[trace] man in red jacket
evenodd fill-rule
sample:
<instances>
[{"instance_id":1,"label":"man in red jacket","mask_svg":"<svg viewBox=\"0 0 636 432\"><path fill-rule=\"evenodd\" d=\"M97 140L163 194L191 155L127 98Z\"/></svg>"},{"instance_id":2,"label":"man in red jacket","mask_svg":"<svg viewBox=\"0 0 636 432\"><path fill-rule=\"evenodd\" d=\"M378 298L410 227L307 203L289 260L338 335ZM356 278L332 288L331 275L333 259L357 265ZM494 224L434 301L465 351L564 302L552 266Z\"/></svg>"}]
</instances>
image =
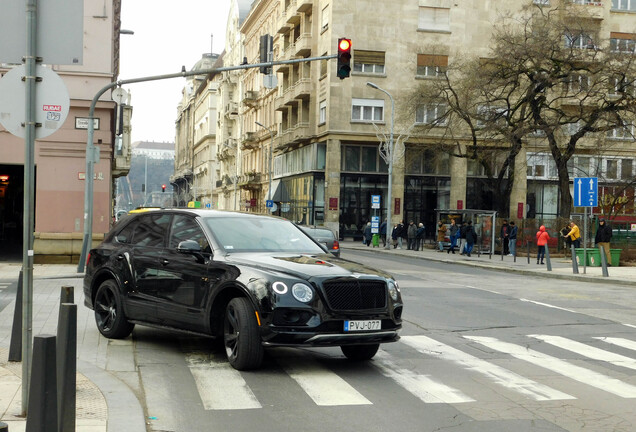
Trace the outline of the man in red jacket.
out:
<instances>
[{"instance_id":1,"label":"man in red jacket","mask_svg":"<svg viewBox=\"0 0 636 432\"><path fill-rule=\"evenodd\" d=\"M544 264L545 249L547 246L548 241L550 237L546 230L545 226L542 225L536 235L538 249L537 258L537 264Z\"/></svg>"}]
</instances>

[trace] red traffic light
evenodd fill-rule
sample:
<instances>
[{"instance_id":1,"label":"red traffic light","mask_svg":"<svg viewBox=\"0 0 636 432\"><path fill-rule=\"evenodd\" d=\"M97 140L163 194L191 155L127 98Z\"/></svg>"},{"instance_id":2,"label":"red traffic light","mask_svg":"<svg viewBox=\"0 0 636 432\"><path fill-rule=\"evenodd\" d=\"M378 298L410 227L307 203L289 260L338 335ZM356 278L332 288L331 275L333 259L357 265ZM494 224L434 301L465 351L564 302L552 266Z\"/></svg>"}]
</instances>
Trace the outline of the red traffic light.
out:
<instances>
[{"instance_id":1,"label":"red traffic light","mask_svg":"<svg viewBox=\"0 0 636 432\"><path fill-rule=\"evenodd\" d=\"M162 184L162 192L165 192L166 188L166 185L164 184Z\"/></svg>"},{"instance_id":2,"label":"red traffic light","mask_svg":"<svg viewBox=\"0 0 636 432\"><path fill-rule=\"evenodd\" d=\"M351 68L350 61L351 63L351 52L352 44L350 39L344 38L340 38L338 41L337 69L337 75L341 80L350 76Z\"/></svg>"},{"instance_id":3,"label":"red traffic light","mask_svg":"<svg viewBox=\"0 0 636 432\"><path fill-rule=\"evenodd\" d=\"M343 51L347 51L350 50L351 46L351 40L347 39L340 39L339 42L339 50Z\"/></svg>"}]
</instances>

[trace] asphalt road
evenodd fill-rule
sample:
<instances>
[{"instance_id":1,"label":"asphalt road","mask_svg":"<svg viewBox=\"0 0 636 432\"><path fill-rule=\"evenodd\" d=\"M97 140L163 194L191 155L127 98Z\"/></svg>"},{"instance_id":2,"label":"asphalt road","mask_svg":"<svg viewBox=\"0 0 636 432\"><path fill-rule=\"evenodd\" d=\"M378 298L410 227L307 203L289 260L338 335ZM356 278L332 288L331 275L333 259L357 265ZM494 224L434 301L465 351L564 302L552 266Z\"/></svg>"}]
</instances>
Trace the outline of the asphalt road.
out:
<instances>
[{"instance_id":1,"label":"asphalt road","mask_svg":"<svg viewBox=\"0 0 636 432\"><path fill-rule=\"evenodd\" d=\"M150 431L379 431L522 431L635 430L636 419L633 404L636 394L636 318L632 288L534 278L402 257L395 258L368 252L344 251L343 256L393 273L399 281L405 301L404 326L401 342L385 345L372 362L360 364L348 362L338 349L270 349L263 369L243 374L228 367L222 347L207 340L138 327L134 331L135 362L140 375Z\"/></svg>"}]
</instances>

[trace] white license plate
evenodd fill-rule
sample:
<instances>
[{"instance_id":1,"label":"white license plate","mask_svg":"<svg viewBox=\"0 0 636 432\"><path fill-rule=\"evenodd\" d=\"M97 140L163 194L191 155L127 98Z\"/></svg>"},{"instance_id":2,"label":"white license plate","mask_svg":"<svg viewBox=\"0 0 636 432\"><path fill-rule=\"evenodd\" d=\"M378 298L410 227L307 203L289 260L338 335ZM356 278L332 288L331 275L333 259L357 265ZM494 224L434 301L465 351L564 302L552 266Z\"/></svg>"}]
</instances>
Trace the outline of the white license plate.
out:
<instances>
[{"instance_id":1,"label":"white license plate","mask_svg":"<svg viewBox=\"0 0 636 432\"><path fill-rule=\"evenodd\" d=\"M344 332L355 331L364 331L381 330L381 320L345 320L344 325Z\"/></svg>"}]
</instances>

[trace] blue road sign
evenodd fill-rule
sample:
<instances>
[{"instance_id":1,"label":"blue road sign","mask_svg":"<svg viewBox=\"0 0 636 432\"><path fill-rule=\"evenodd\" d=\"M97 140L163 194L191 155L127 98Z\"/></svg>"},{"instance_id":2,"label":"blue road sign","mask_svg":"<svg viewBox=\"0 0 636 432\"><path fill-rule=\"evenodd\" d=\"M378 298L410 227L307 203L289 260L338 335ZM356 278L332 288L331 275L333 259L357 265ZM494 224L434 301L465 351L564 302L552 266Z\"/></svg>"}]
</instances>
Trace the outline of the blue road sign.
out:
<instances>
[{"instance_id":1,"label":"blue road sign","mask_svg":"<svg viewBox=\"0 0 636 432\"><path fill-rule=\"evenodd\" d=\"M574 178L574 207L594 207L598 206L598 177L589 177L587 178Z\"/></svg>"},{"instance_id":2,"label":"blue road sign","mask_svg":"<svg viewBox=\"0 0 636 432\"><path fill-rule=\"evenodd\" d=\"M372 195L371 198L372 198L371 201L372 205L371 208L374 209L379 209L380 207L380 195Z\"/></svg>"},{"instance_id":3,"label":"blue road sign","mask_svg":"<svg viewBox=\"0 0 636 432\"><path fill-rule=\"evenodd\" d=\"M273 207L274 203L274 201L272 200L266 200L266 207L269 208Z\"/></svg>"}]
</instances>

